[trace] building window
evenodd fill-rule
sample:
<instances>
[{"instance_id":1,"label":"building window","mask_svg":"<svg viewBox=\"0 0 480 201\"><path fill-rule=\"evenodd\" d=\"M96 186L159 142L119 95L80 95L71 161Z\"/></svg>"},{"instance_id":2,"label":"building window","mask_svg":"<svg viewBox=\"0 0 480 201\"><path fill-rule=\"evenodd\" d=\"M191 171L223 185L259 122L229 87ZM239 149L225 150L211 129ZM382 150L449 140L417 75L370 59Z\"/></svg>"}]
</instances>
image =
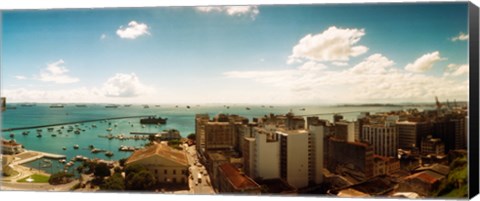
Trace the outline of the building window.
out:
<instances>
[{"instance_id":1,"label":"building window","mask_svg":"<svg viewBox=\"0 0 480 201\"><path fill-rule=\"evenodd\" d=\"M173 178L173 183L176 183L176 178Z\"/></svg>"},{"instance_id":2,"label":"building window","mask_svg":"<svg viewBox=\"0 0 480 201\"><path fill-rule=\"evenodd\" d=\"M158 174L158 170L156 168L154 171L156 175Z\"/></svg>"},{"instance_id":3,"label":"building window","mask_svg":"<svg viewBox=\"0 0 480 201\"><path fill-rule=\"evenodd\" d=\"M167 174L167 169L165 169L164 172L164 174Z\"/></svg>"},{"instance_id":4,"label":"building window","mask_svg":"<svg viewBox=\"0 0 480 201\"><path fill-rule=\"evenodd\" d=\"M173 175L175 175L176 174L176 170L173 170Z\"/></svg>"}]
</instances>

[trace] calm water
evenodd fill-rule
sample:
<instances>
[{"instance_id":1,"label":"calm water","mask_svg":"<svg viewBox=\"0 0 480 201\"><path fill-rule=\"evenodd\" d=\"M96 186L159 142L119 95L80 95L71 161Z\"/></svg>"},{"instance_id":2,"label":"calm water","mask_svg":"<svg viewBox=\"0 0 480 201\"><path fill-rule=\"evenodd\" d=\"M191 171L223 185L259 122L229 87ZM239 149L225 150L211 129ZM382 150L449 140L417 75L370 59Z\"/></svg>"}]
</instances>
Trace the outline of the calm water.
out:
<instances>
[{"instance_id":1,"label":"calm water","mask_svg":"<svg viewBox=\"0 0 480 201\"><path fill-rule=\"evenodd\" d=\"M208 113L211 117L219 113L238 114L249 118L260 117L270 113L279 114L284 114L291 111L298 115L315 114L325 114L317 116L331 121L333 113L343 113L346 120L354 120L361 111L368 112L378 112L405 109L401 107L362 107L308 106L276 106L272 107L231 105L229 109L223 106L198 106L192 105L189 110L184 106L162 105L158 107L151 105L147 110L140 105L133 105L129 107L120 106L116 108L105 108L105 104L89 104L85 107L77 107L73 104L69 104L62 108L49 108L50 104L38 104L32 107L23 107L18 104L8 104L8 108L15 105L16 109L9 109L2 113L2 129L53 124L116 117L147 115L157 115L168 119L167 124L159 126L148 125L143 129L139 123L140 118L112 120L105 122L101 121L78 124L77 126L85 131L78 135L67 131L68 126L76 126L72 124L65 124L63 129L59 126L55 126L53 132L49 132L46 128L42 129L42 137L38 139L36 129L30 129L29 135L22 135L23 129L11 132L2 132L2 138L9 139L12 132L16 141L24 145L26 149L66 155L68 159L80 155L91 158L110 159L116 160L130 156L132 152L121 152L117 150L121 145L132 146L142 146L148 141L138 140L126 140L122 141L115 139L109 140L105 138L100 138L99 135L114 134L112 135L123 134L130 137L130 132L158 132L167 129L178 129L183 137L194 132L194 115L200 113ZM115 156L108 158L102 153L92 154L88 148L89 144L97 148L112 151ZM38 168L38 161L26 165ZM76 150L72 147L77 144L80 148ZM48 168L53 171L57 169L55 164L53 168ZM57 137L52 137L51 133L56 133ZM57 130L62 130L62 134L58 134ZM106 128L112 128L111 133ZM305 111L299 110L305 107ZM62 150L64 146L68 150ZM93 128L94 123L97 127ZM114 127L115 123L119 126Z\"/></svg>"}]
</instances>

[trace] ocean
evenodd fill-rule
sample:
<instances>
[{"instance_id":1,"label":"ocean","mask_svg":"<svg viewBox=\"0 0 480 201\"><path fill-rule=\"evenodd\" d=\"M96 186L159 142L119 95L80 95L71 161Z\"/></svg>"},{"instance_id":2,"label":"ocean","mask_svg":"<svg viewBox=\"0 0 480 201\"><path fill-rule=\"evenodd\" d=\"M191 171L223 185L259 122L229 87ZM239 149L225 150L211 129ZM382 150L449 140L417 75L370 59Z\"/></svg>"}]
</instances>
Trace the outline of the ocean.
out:
<instances>
[{"instance_id":1,"label":"ocean","mask_svg":"<svg viewBox=\"0 0 480 201\"><path fill-rule=\"evenodd\" d=\"M46 128L42 128L42 137L38 138L36 129L19 130L2 132L2 138L11 139L10 134L14 134L13 138L19 143L24 145L25 149L45 152L66 155L68 160L78 155L108 160L117 160L129 157L132 152L122 152L118 150L121 145L139 147L148 142L144 140L124 140L100 138L108 134L131 136L129 132L142 132L153 133L171 129L177 129L183 137L195 132L195 125L194 120L195 114L208 114L212 117L220 113L241 115L250 119L270 114L285 114L290 111L297 115L315 115L331 121L334 113L342 114L346 120L354 120L362 112L380 112L407 109L401 106L374 106L370 107L354 106L291 106L233 105L226 106L222 105L190 105L190 109L183 105L149 105L149 108L145 108L141 105L132 105L128 107L121 105L117 108L106 108L104 104L87 104L83 107L78 107L74 104L65 104L64 108L50 108L50 104L37 104L31 107L13 103L7 105L7 110L2 113L1 129L57 124L65 124L63 125L53 126L54 130L49 132ZM139 122L141 118L131 118L74 124L66 124L72 122L109 118L133 116L154 115L169 119L165 125L147 125L143 128ZM89 148L90 144L96 148L111 151L115 154L111 157L107 157L104 153L91 153ZM68 126L84 130L79 135L66 131ZM54 166L44 170L48 172L54 172L63 166L55 162ZM35 161L25 165L36 168L41 167L41 162ZM29 135L22 135L22 131L30 131ZM74 149L73 145L79 145L79 149ZM50 135L56 133L56 138ZM106 130L112 127L112 131ZM61 134L56 130L62 130Z\"/></svg>"}]
</instances>

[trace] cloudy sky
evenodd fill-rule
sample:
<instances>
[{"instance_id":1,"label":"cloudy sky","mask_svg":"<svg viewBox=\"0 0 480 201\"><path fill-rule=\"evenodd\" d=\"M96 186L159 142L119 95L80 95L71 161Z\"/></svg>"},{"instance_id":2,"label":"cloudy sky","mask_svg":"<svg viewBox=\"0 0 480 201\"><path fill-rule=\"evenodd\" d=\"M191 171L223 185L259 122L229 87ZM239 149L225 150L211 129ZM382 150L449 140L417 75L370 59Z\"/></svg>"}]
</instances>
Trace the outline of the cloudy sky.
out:
<instances>
[{"instance_id":1,"label":"cloudy sky","mask_svg":"<svg viewBox=\"0 0 480 201\"><path fill-rule=\"evenodd\" d=\"M441 100L468 100L468 52L467 3L442 3L438 4L342 5L238 6L210 7L174 7L122 9L90 9L7 11L2 13L1 92L9 102L99 102L122 103L228 103L293 104L372 103L433 102L436 95Z\"/></svg>"}]
</instances>

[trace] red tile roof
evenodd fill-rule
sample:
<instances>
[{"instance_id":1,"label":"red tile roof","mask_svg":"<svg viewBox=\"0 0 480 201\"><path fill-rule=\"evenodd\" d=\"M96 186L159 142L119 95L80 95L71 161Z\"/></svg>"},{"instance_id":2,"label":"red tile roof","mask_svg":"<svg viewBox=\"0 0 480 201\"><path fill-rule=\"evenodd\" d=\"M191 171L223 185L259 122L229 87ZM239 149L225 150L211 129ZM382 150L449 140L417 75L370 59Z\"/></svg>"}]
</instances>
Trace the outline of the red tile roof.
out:
<instances>
[{"instance_id":1,"label":"red tile roof","mask_svg":"<svg viewBox=\"0 0 480 201\"><path fill-rule=\"evenodd\" d=\"M233 164L229 163L225 163L219 166L219 167L221 171L230 183L232 184L235 189L239 190L256 189L260 189L260 186L249 177L241 173L235 168Z\"/></svg>"},{"instance_id":2,"label":"red tile roof","mask_svg":"<svg viewBox=\"0 0 480 201\"><path fill-rule=\"evenodd\" d=\"M126 162L126 164L127 164L155 155L157 155L175 162L179 163L183 165L188 166L188 161L186 156L184 152L182 151L176 150L164 144L155 144L143 149L135 151L129 158Z\"/></svg>"}]
</instances>

